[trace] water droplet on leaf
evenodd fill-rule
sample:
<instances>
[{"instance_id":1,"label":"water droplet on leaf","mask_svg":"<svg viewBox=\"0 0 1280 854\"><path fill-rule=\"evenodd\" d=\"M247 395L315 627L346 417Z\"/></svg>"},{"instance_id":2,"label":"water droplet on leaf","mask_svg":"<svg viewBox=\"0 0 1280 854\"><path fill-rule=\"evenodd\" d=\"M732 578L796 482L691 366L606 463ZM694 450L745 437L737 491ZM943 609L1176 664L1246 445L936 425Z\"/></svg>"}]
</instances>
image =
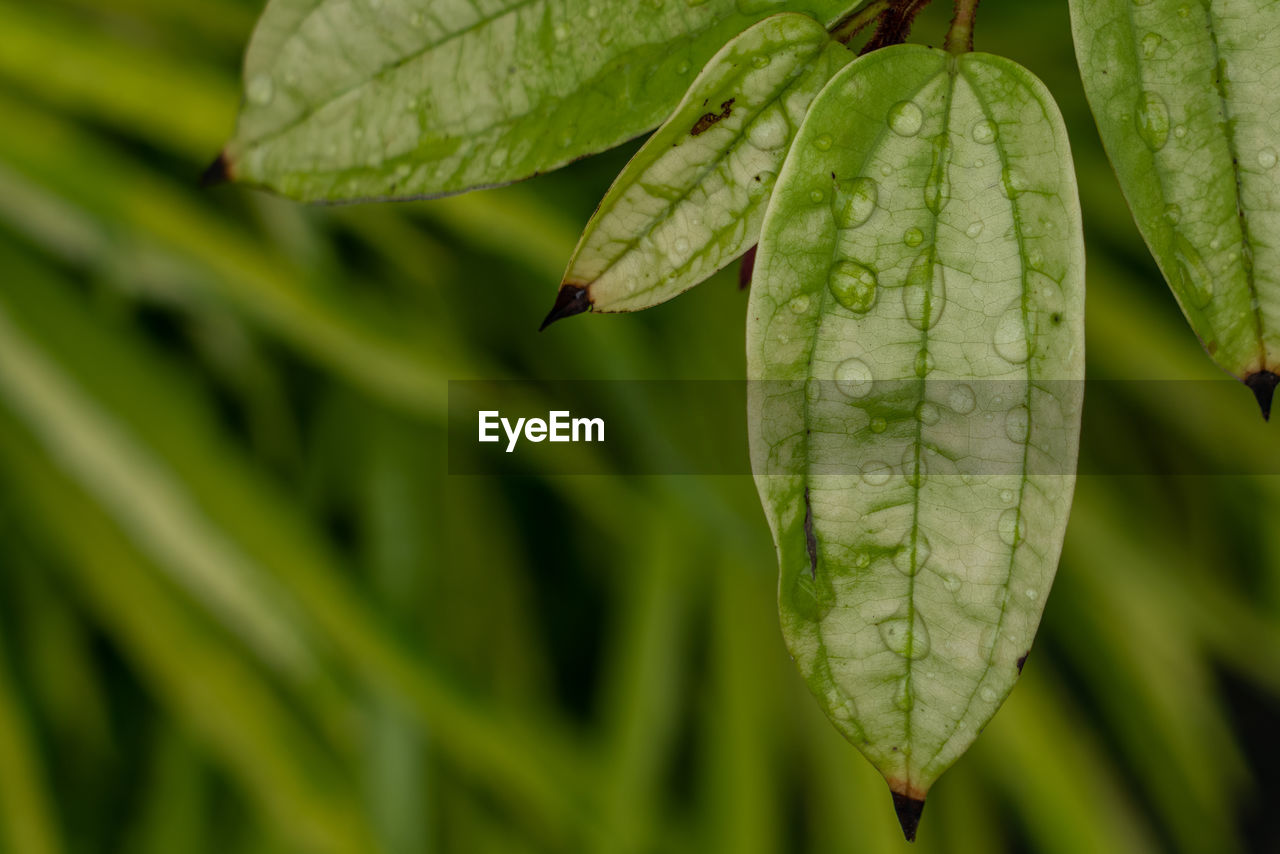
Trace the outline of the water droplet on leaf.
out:
<instances>
[{"instance_id":1,"label":"water droplet on leaf","mask_svg":"<svg viewBox=\"0 0 1280 854\"><path fill-rule=\"evenodd\" d=\"M918 105L910 101L903 101L896 104L890 109L888 118L891 129L900 136L910 137L919 133L923 124L923 113Z\"/></svg>"},{"instance_id":2,"label":"water droplet on leaf","mask_svg":"<svg viewBox=\"0 0 1280 854\"><path fill-rule=\"evenodd\" d=\"M838 262L834 265L829 275L829 286L833 295L842 306L856 313L865 313L873 307L878 295L878 283L876 273L869 268L856 262L846 260Z\"/></svg>"}]
</instances>

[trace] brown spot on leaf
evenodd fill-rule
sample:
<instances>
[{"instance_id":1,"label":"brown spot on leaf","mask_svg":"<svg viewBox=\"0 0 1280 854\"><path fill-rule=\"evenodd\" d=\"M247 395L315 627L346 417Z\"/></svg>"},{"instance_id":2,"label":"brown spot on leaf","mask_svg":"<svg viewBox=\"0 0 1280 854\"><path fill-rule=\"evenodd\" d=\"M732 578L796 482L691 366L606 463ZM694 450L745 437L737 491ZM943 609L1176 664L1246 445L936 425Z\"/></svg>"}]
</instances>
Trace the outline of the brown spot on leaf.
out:
<instances>
[{"instance_id":1,"label":"brown spot on leaf","mask_svg":"<svg viewBox=\"0 0 1280 854\"><path fill-rule=\"evenodd\" d=\"M805 512L804 529L808 554L810 561L811 577L816 579L818 560L818 545L814 528L813 516L808 487L806 487L804 493Z\"/></svg>"},{"instance_id":2,"label":"brown spot on leaf","mask_svg":"<svg viewBox=\"0 0 1280 854\"><path fill-rule=\"evenodd\" d=\"M731 115L733 105L736 99L732 97L726 101L721 103L719 113L709 112L700 117L691 130L691 136L698 136L706 131L715 124L727 118Z\"/></svg>"},{"instance_id":3,"label":"brown spot on leaf","mask_svg":"<svg viewBox=\"0 0 1280 854\"><path fill-rule=\"evenodd\" d=\"M1029 651L1024 653L1018 658L1016 662L1017 670L1020 676L1029 654Z\"/></svg>"}]
</instances>

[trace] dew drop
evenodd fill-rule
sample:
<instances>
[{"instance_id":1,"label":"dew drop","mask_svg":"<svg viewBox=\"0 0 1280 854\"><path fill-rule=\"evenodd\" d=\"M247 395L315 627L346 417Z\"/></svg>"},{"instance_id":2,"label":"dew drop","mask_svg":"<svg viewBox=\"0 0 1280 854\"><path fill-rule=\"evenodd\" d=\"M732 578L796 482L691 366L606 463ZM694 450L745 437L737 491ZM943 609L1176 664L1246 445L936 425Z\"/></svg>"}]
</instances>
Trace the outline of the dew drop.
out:
<instances>
[{"instance_id":1,"label":"dew drop","mask_svg":"<svg viewBox=\"0 0 1280 854\"><path fill-rule=\"evenodd\" d=\"M902 677L898 682L895 691L894 703L897 708L902 711L910 711L914 706L914 693L911 688L909 677Z\"/></svg>"},{"instance_id":2,"label":"dew drop","mask_svg":"<svg viewBox=\"0 0 1280 854\"><path fill-rule=\"evenodd\" d=\"M759 54L753 57L752 62L753 67L759 69L767 67L771 61L771 57L766 54Z\"/></svg>"},{"instance_id":3,"label":"dew drop","mask_svg":"<svg viewBox=\"0 0 1280 854\"><path fill-rule=\"evenodd\" d=\"M856 262L846 260L835 263L829 274L829 286L833 295L842 306L856 313L865 313L873 307L878 297L877 276L873 270Z\"/></svg>"},{"instance_id":4,"label":"dew drop","mask_svg":"<svg viewBox=\"0 0 1280 854\"><path fill-rule=\"evenodd\" d=\"M673 244L673 248L676 253L682 256L689 251L690 247L689 241L684 237L678 237Z\"/></svg>"},{"instance_id":5,"label":"dew drop","mask_svg":"<svg viewBox=\"0 0 1280 854\"><path fill-rule=\"evenodd\" d=\"M1033 588L1029 588L1024 592L1027 599L1034 602L1039 598L1039 594L1037 590Z\"/></svg>"},{"instance_id":6,"label":"dew drop","mask_svg":"<svg viewBox=\"0 0 1280 854\"><path fill-rule=\"evenodd\" d=\"M940 413L938 407L931 402L925 401L917 406L916 417L921 423L927 426L932 426L938 423L940 419Z\"/></svg>"},{"instance_id":7,"label":"dew drop","mask_svg":"<svg viewBox=\"0 0 1280 854\"><path fill-rule=\"evenodd\" d=\"M844 229L855 228L865 223L875 211L878 201L879 187L873 179L861 177L846 182L842 182L833 199L834 214L837 225Z\"/></svg>"},{"instance_id":8,"label":"dew drop","mask_svg":"<svg viewBox=\"0 0 1280 854\"><path fill-rule=\"evenodd\" d=\"M980 221L976 221L969 225L965 233L970 239L974 239L980 236L984 228L984 224Z\"/></svg>"},{"instance_id":9,"label":"dew drop","mask_svg":"<svg viewBox=\"0 0 1280 854\"><path fill-rule=\"evenodd\" d=\"M826 151L831 148L833 141L831 136L827 134L823 134L814 139L813 143L814 147L821 151Z\"/></svg>"},{"instance_id":10,"label":"dew drop","mask_svg":"<svg viewBox=\"0 0 1280 854\"><path fill-rule=\"evenodd\" d=\"M1141 42L1141 48L1144 56L1147 58L1153 57L1163 42L1163 37L1157 33L1151 32L1145 35Z\"/></svg>"},{"instance_id":11,"label":"dew drop","mask_svg":"<svg viewBox=\"0 0 1280 854\"><path fill-rule=\"evenodd\" d=\"M874 486L883 486L891 480L892 471L891 467L882 462L870 462L863 466L861 474L864 481L868 484Z\"/></svg>"},{"instance_id":12,"label":"dew drop","mask_svg":"<svg viewBox=\"0 0 1280 854\"><path fill-rule=\"evenodd\" d=\"M1007 167L1002 170L1002 177L1003 179L1002 188L1007 195L1011 198L1020 194L1027 190L1027 179L1021 171Z\"/></svg>"},{"instance_id":13,"label":"dew drop","mask_svg":"<svg viewBox=\"0 0 1280 854\"><path fill-rule=\"evenodd\" d=\"M973 138L977 143L987 144L995 141L997 134L996 128L990 121L984 120L980 120L973 126L972 133Z\"/></svg>"},{"instance_id":14,"label":"dew drop","mask_svg":"<svg viewBox=\"0 0 1280 854\"><path fill-rule=\"evenodd\" d=\"M998 320L994 334L993 345L998 355L1012 364L1021 364L1028 360L1030 352L1023 316L1021 300L1015 300L1006 310Z\"/></svg>"},{"instance_id":15,"label":"dew drop","mask_svg":"<svg viewBox=\"0 0 1280 854\"><path fill-rule=\"evenodd\" d=\"M1002 513L998 521L997 532L1001 541L1008 546L1015 546L1025 539L1026 525L1019 508L1015 507L1006 510Z\"/></svg>"},{"instance_id":16,"label":"dew drop","mask_svg":"<svg viewBox=\"0 0 1280 854\"><path fill-rule=\"evenodd\" d=\"M257 106L264 106L270 103L274 96L274 84L272 78L267 74L261 73L255 75L248 81L246 94L249 102Z\"/></svg>"},{"instance_id":17,"label":"dew drop","mask_svg":"<svg viewBox=\"0 0 1280 854\"><path fill-rule=\"evenodd\" d=\"M980 690L980 695L983 701L989 703L994 703L998 698L997 694L991 687L985 687Z\"/></svg>"},{"instance_id":18,"label":"dew drop","mask_svg":"<svg viewBox=\"0 0 1280 854\"><path fill-rule=\"evenodd\" d=\"M762 150L768 151L780 149L787 144L789 136L789 130L785 117L779 112L775 111L759 118L750 126L747 132L747 140L753 146Z\"/></svg>"},{"instance_id":19,"label":"dew drop","mask_svg":"<svg viewBox=\"0 0 1280 854\"><path fill-rule=\"evenodd\" d=\"M847 397L855 399L863 398L871 392L874 382L871 370L864 362L856 358L851 358L841 363L835 371L834 380L839 391Z\"/></svg>"},{"instance_id":20,"label":"dew drop","mask_svg":"<svg viewBox=\"0 0 1280 854\"><path fill-rule=\"evenodd\" d=\"M917 609L911 620L905 617L897 617L886 620L878 624L881 639L889 650L909 660L919 660L926 657L930 650L930 640L928 630L924 620Z\"/></svg>"},{"instance_id":21,"label":"dew drop","mask_svg":"<svg viewBox=\"0 0 1280 854\"><path fill-rule=\"evenodd\" d=\"M1176 139L1183 139L1187 133L1187 129L1185 125L1178 125L1173 128L1173 133Z\"/></svg>"},{"instance_id":22,"label":"dew drop","mask_svg":"<svg viewBox=\"0 0 1280 854\"><path fill-rule=\"evenodd\" d=\"M1024 406L1020 405L1013 408L1007 413L1005 421L1005 432L1010 441L1019 444L1024 444L1027 440L1029 432L1030 418L1028 409Z\"/></svg>"},{"instance_id":23,"label":"dew drop","mask_svg":"<svg viewBox=\"0 0 1280 854\"><path fill-rule=\"evenodd\" d=\"M756 175L754 179L748 182L748 194L754 198L758 198L764 195L773 185L777 177L775 173L769 171L765 171Z\"/></svg>"},{"instance_id":24,"label":"dew drop","mask_svg":"<svg viewBox=\"0 0 1280 854\"><path fill-rule=\"evenodd\" d=\"M793 313L800 315L806 313L810 307L810 298L806 295L800 295L790 301L789 306Z\"/></svg>"},{"instance_id":25,"label":"dew drop","mask_svg":"<svg viewBox=\"0 0 1280 854\"><path fill-rule=\"evenodd\" d=\"M921 253L913 263L908 273L902 293L907 319L916 329L924 331L933 327L942 315L946 299L944 278L941 265L936 263L935 255L932 246Z\"/></svg>"},{"instance_id":26,"label":"dew drop","mask_svg":"<svg viewBox=\"0 0 1280 854\"><path fill-rule=\"evenodd\" d=\"M945 574L942 578L945 589L952 593L956 593L960 591L962 584L959 578L953 574Z\"/></svg>"},{"instance_id":27,"label":"dew drop","mask_svg":"<svg viewBox=\"0 0 1280 854\"><path fill-rule=\"evenodd\" d=\"M819 189L815 189L810 192L809 197L813 203L821 203L826 197L824 191Z\"/></svg>"},{"instance_id":28,"label":"dew drop","mask_svg":"<svg viewBox=\"0 0 1280 854\"><path fill-rule=\"evenodd\" d=\"M998 639L998 633L994 625L990 625L984 629L979 639L979 649L981 658L989 660L993 654L996 643Z\"/></svg>"},{"instance_id":29,"label":"dew drop","mask_svg":"<svg viewBox=\"0 0 1280 854\"><path fill-rule=\"evenodd\" d=\"M1136 115L1137 128L1140 136L1151 151L1159 151L1167 144L1170 128L1170 118L1167 104L1159 94L1152 91L1145 91L1139 96Z\"/></svg>"},{"instance_id":30,"label":"dew drop","mask_svg":"<svg viewBox=\"0 0 1280 854\"><path fill-rule=\"evenodd\" d=\"M923 242L924 236L922 231L918 228L913 227L908 229L904 232L903 239L904 243L909 247L913 248L917 247Z\"/></svg>"},{"instance_id":31,"label":"dew drop","mask_svg":"<svg viewBox=\"0 0 1280 854\"><path fill-rule=\"evenodd\" d=\"M1213 300L1213 278L1201 255L1185 236L1180 232L1175 232L1175 256L1179 264L1181 284L1193 303L1200 309L1206 306Z\"/></svg>"},{"instance_id":32,"label":"dew drop","mask_svg":"<svg viewBox=\"0 0 1280 854\"><path fill-rule=\"evenodd\" d=\"M1258 155L1258 164L1264 169L1270 169L1274 168L1280 159L1274 149L1266 148L1261 151Z\"/></svg>"},{"instance_id":33,"label":"dew drop","mask_svg":"<svg viewBox=\"0 0 1280 854\"><path fill-rule=\"evenodd\" d=\"M1180 206L1175 203L1167 206L1164 213L1165 219L1171 224L1177 225L1182 220L1182 210Z\"/></svg>"},{"instance_id":34,"label":"dew drop","mask_svg":"<svg viewBox=\"0 0 1280 854\"><path fill-rule=\"evenodd\" d=\"M1001 502L1007 505L1012 503L1015 496L1013 491L1008 489L1000 491L1000 498Z\"/></svg>"},{"instance_id":35,"label":"dew drop","mask_svg":"<svg viewBox=\"0 0 1280 854\"><path fill-rule=\"evenodd\" d=\"M905 482L913 488L918 489L927 479L927 469L926 458L922 452L917 456L915 445L908 445L904 451L902 462L902 469Z\"/></svg>"},{"instance_id":36,"label":"dew drop","mask_svg":"<svg viewBox=\"0 0 1280 854\"><path fill-rule=\"evenodd\" d=\"M690 64L687 62L681 62L676 69L676 73L682 75L687 74L690 69ZM705 2L707 0L698 0L698 4ZM690 5L698 5L691 2Z\"/></svg>"},{"instance_id":37,"label":"dew drop","mask_svg":"<svg viewBox=\"0 0 1280 854\"><path fill-rule=\"evenodd\" d=\"M888 118L891 129L900 136L910 137L919 133L923 124L923 114L919 106L910 101L901 101L890 109Z\"/></svg>"},{"instance_id":38,"label":"dew drop","mask_svg":"<svg viewBox=\"0 0 1280 854\"><path fill-rule=\"evenodd\" d=\"M932 354L925 349L921 349L917 354L914 363L914 372L917 377L921 378L925 377L934 370L936 362Z\"/></svg>"},{"instance_id":39,"label":"dew drop","mask_svg":"<svg viewBox=\"0 0 1280 854\"><path fill-rule=\"evenodd\" d=\"M870 423L870 428L873 433L880 434L884 432L887 428L887 420L881 417L874 417Z\"/></svg>"},{"instance_id":40,"label":"dew drop","mask_svg":"<svg viewBox=\"0 0 1280 854\"><path fill-rule=\"evenodd\" d=\"M962 384L952 388L948 396L948 404L952 410L961 415L966 415L972 412L976 405L975 394L970 386Z\"/></svg>"}]
</instances>

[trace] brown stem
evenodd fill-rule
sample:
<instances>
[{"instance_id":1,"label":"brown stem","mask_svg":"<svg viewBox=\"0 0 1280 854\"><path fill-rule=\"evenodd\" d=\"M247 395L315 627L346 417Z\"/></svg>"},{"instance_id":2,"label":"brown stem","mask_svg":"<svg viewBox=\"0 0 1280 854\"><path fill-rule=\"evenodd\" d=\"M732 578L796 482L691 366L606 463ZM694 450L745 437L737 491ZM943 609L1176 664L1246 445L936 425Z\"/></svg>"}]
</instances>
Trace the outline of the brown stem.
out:
<instances>
[{"instance_id":1,"label":"brown stem","mask_svg":"<svg viewBox=\"0 0 1280 854\"><path fill-rule=\"evenodd\" d=\"M833 26L830 31L832 38L846 45L865 28L882 17L892 4L892 0L874 0L870 3L844 17Z\"/></svg>"},{"instance_id":2,"label":"brown stem","mask_svg":"<svg viewBox=\"0 0 1280 854\"><path fill-rule=\"evenodd\" d=\"M960 54L972 51L974 46L974 28L978 7L980 0L955 0L955 14L946 38L945 46L947 51L953 54Z\"/></svg>"},{"instance_id":3,"label":"brown stem","mask_svg":"<svg viewBox=\"0 0 1280 854\"><path fill-rule=\"evenodd\" d=\"M932 0L895 0L883 14L875 33L860 53L866 54L884 47L904 43L908 37L915 18Z\"/></svg>"}]
</instances>

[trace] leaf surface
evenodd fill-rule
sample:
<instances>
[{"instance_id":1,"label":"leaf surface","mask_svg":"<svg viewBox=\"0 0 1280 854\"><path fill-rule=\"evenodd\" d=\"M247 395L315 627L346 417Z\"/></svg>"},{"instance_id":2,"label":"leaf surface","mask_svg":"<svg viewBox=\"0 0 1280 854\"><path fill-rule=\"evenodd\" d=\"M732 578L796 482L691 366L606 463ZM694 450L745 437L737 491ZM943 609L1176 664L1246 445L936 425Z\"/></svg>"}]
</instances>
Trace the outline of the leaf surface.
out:
<instances>
[{"instance_id":1,"label":"leaf surface","mask_svg":"<svg viewBox=\"0 0 1280 854\"><path fill-rule=\"evenodd\" d=\"M585 289L593 310L607 312L641 310L683 293L732 261L757 241L769 195L789 146L812 100L835 73L854 58L850 51L831 39L823 26L807 16L789 13L766 18L730 42L706 65L670 118L650 138L615 181L586 228L565 275L563 288Z\"/></svg>"},{"instance_id":2,"label":"leaf surface","mask_svg":"<svg viewBox=\"0 0 1280 854\"><path fill-rule=\"evenodd\" d=\"M1231 374L1246 380L1260 371L1280 371L1280 130L1280 5L1268 0L1212 0L1192 4L1179 0L1070 0L1075 42L1085 88L1107 151L1139 227L1190 324L1216 362Z\"/></svg>"},{"instance_id":3,"label":"leaf surface","mask_svg":"<svg viewBox=\"0 0 1280 854\"><path fill-rule=\"evenodd\" d=\"M670 111L696 71L727 41L781 6L771 0L713 0L698 3L607 0L493 0L489 2L427 2L423 0L271 0L258 24L245 60L245 102L223 162L232 177L304 200L343 200L441 195L523 179L616 145L654 126ZM788 8L830 23L852 4L847 0L805 0Z\"/></svg>"},{"instance_id":4,"label":"leaf surface","mask_svg":"<svg viewBox=\"0 0 1280 854\"><path fill-rule=\"evenodd\" d=\"M805 678L838 728L877 766L899 798L918 806L934 781L970 744L1012 688L1030 646L1055 572L1073 489L1083 380L1083 251L1079 205L1067 137L1059 113L1042 84L1013 62L978 53L955 57L919 46L899 46L872 53L841 71L815 101L780 175L763 229L747 321L753 467L781 556L780 607L787 643ZM871 209L849 203L861 195L876 199Z\"/></svg>"}]
</instances>

